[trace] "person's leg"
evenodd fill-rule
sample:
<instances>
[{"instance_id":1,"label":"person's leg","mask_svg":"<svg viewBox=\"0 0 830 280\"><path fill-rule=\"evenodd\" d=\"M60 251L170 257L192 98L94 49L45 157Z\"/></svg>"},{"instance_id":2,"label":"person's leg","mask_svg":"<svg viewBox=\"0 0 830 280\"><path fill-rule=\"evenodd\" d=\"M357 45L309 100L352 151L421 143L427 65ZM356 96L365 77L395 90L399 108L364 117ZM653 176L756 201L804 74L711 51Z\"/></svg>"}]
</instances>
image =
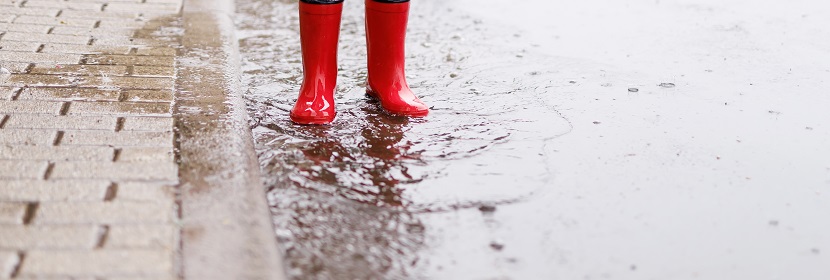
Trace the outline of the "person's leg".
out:
<instances>
[{"instance_id":1,"label":"person's leg","mask_svg":"<svg viewBox=\"0 0 830 280\"><path fill-rule=\"evenodd\" d=\"M290 113L291 120L299 124L326 124L334 120L336 114L334 100L334 92L336 87L337 71L337 51L343 0L302 0L299 4L299 13L303 70L304 78L297 101Z\"/></svg>"},{"instance_id":2,"label":"person's leg","mask_svg":"<svg viewBox=\"0 0 830 280\"><path fill-rule=\"evenodd\" d=\"M368 60L367 94L380 100L381 105L387 112L397 115L420 117L428 115L428 107L418 99L410 89L405 78L405 36L409 10L409 0L366 0L366 29Z\"/></svg>"}]
</instances>

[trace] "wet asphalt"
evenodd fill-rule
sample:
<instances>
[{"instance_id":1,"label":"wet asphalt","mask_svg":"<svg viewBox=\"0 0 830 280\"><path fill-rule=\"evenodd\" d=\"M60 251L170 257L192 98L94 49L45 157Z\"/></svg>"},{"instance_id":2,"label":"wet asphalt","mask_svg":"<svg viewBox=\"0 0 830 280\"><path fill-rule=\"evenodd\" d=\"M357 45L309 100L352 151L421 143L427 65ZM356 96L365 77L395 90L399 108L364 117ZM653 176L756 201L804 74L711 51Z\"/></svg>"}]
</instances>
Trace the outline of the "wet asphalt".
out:
<instances>
[{"instance_id":1,"label":"wet asphalt","mask_svg":"<svg viewBox=\"0 0 830 280\"><path fill-rule=\"evenodd\" d=\"M830 275L830 200L830 97L827 93L830 58L828 5L802 1L786 4L773 1L627 1L596 0L566 3L539 0L521 1L424 0L414 1L408 36L407 77L413 89L433 109L427 119L407 119L386 115L364 95L365 49L361 1L347 1L341 30L336 122L327 126L296 126L287 117L302 81L296 1L240 0L238 4L237 22L248 111L277 232L290 275L297 279L827 279Z\"/></svg>"}]
</instances>

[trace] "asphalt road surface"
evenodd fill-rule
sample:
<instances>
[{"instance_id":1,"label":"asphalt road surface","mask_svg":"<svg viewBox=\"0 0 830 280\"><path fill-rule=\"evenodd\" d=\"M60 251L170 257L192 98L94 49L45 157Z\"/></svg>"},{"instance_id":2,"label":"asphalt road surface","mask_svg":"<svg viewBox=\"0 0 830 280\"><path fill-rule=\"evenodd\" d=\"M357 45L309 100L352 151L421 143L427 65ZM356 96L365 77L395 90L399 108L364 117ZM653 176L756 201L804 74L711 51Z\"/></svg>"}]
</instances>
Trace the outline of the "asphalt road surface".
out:
<instances>
[{"instance_id":1,"label":"asphalt road surface","mask_svg":"<svg viewBox=\"0 0 830 280\"><path fill-rule=\"evenodd\" d=\"M336 122L326 127L294 126L287 117L302 80L296 1L242 0L238 2L238 25L249 111L279 238L291 277L305 279L830 279L830 39L830 4L817 1L679 1L421 0L413 1L407 47L409 84L433 110L428 118L412 120L387 116L364 96L365 47L361 1L346 0L340 43Z\"/></svg>"}]
</instances>

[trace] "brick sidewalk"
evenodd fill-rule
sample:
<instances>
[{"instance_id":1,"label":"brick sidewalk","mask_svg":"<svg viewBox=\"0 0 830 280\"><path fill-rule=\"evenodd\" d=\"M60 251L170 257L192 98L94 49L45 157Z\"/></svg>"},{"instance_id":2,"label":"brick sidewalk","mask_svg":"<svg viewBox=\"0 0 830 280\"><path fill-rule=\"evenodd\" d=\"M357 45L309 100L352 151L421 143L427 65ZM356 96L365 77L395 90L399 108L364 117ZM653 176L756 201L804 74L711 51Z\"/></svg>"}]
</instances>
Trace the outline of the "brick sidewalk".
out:
<instances>
[{"instance_id":1,"label":"brick sidewalk","mask_svg":"<svg viewBox=\"0 0 830 280\"><path fill-rule=\"evenodd\" d=\"M177 201L178 167L175 159L173 108L175 80L175 55L181 28L176 26L182 4L180 0L113 1L101 0L1 0L0 5L0 65L8 71L0 74L0 279L60 278L107 279L177 279L181 277L179 264L180 220Z\"/></svg>"}]
</instances>

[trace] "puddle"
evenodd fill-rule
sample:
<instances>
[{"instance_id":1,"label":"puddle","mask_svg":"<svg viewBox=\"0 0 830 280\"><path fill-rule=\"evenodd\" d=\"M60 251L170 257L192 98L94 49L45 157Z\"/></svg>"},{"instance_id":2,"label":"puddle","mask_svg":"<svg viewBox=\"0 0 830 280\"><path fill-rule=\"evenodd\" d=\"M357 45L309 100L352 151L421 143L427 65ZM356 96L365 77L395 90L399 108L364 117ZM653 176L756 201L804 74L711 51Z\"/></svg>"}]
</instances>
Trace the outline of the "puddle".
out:
<instances>
[{"instance_id":1,"label":"puddle","mask_svg":"<svg viewBox=\"0 0 830 280\"><path fill-rule=\"evenodd\" d=\"M307 279L347 278L362 279L394 279L427 277L422 259L438 244L429 240L457 226L452 222L425 218L432 214L463 210L493 212L498 205L521 203L546 190L552 173L546 167L546 141L568 133L572 126L539 96L550 94L568 81L551 81L550 66L542 61L527 61L530 54L519 52L507 45L513 36L508 32L494 44L487 43L498 31L486 31L480 20L456 13L458 20L446 21L450 8L439 1L422 1L413 7L408 36L407 77L413 90L433 109L426 119L411 119L389 116L363 95L366 75L362 3L353 0L345 4L340 43L338 89L336 95L337 119L329 126L296 126L289 121L288 112L293 105L302 80L296 1L261 1L247 0L238 2L237 26L242 54L243 83L248 86L246 97L259 158L278 232L292 277ZM501 249L506 245L498 241L488 241L481 246Z\"/></svg>"}]
</instances>

